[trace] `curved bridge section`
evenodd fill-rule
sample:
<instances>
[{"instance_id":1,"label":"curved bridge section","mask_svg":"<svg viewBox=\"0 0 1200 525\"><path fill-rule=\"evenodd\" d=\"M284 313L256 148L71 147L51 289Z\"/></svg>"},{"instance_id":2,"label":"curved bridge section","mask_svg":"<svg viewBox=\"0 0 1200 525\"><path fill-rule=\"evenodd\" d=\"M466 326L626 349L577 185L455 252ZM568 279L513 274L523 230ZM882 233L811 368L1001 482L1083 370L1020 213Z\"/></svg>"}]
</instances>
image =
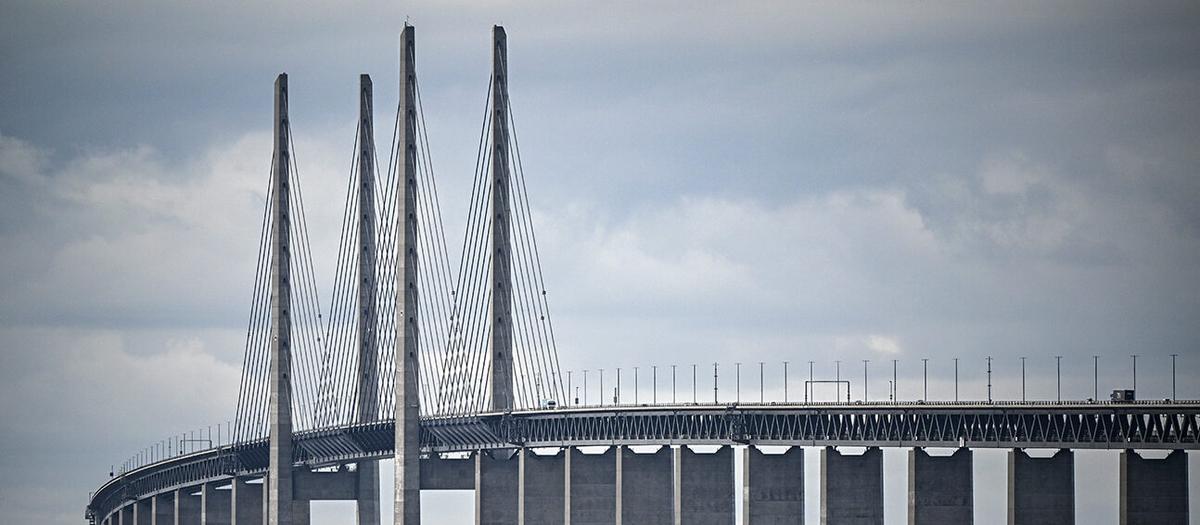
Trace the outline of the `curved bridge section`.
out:
<instances>
[{"instance_id":1,"label":"curved bridge section","mask_svg":"<svg viewBox=\"0 0 1200 525\"><path fill-rule=\"evenodd\" d=\"M1168 403L1048 403L1044 404L966 403L649 406L596 407L484 414L468 417L422 419L421 447L426 457L440 453L526 448L631 445L752 445L971 448L1141 449L1200 450L1200 401ZM112 479L95 493L88 508L92 515L106 517L126 503L181 488L265 473L268 463L266 439L211 449L147 465ZM346 426L296 433L294 463L312 468L333 467L363 460L391 457L394 453L394 420Z\"/></svg>"}]
</instances>

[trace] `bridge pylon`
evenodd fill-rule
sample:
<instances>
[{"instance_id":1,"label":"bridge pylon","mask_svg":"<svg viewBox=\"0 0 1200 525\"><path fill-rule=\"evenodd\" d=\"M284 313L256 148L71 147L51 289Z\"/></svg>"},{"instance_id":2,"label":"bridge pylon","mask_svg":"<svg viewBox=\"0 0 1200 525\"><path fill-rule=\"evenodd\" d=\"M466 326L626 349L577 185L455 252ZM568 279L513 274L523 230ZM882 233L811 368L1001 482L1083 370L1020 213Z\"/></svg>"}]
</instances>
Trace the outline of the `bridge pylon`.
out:
<instances>
[{"instance_id":1,"label":"bridge pylon","mask_svg":"<svg viewBox=\"0 0 1200 525\"><path fill-rule=\"evenodd\" d=\"M400 171L398 181L404 191L397 193L396 234L395 251L397 284L395 335L398 348L395 361L395 468L394 523L398 525L420 525L420 434L418 318L417 165L417 123L414 28L406 23L400 40L400 96L399 109L401 116L397 140L403 157L398 163Z\"/></svg>"},{"instance_id":2,"label":"bridge pylon","mask_svg":"<svg viewBox=\"0 0 1200 525\"><path fill-rule=\"evenodd\" d=\"M266 507L267 525L290 525L293 521L293 440L291 364L291 253L290 241L291 221L289 197L291 155L289 149L288 90L287 73L282 73L276 79L273 130L274 152L273 156L272 193L275 199L271 219L274 232L271 245L270 292L270 311L271 321L268 423L269 427L269 466L264 482L267 488Z\"/></svg>"},{"instance_id":3,"label":"bridge pylon","mask_svg":"<svg viewBox=\"0 0 1200 525\"><path fill-rule=\"evenodd\" d=\"M492 126L491 141L492 176L491 203L492 216L491 241L492 254L491 333L489 348L492 361L491 394L492 409L496 411L510 410L514 407L513 384L512 302L510 206L510 173L506 33L502 26L493 26Z\"/></svg>"},{"instance_id":4,"label":"bridge pylon","mask_svg":"<svg viewBox=\"0 0 1200 525\"><path fill-rule=\"evenodd\" d=\"M377 334L378 320L375 221L375 196L374 192L376 171L374 150L375 146L373 131L373 85L369 75L363 73L360 77L359 156L358 215L358 314L357 325L359 349L357 363L358 396L355 419L359 424L378 421L379 375L379 338ZM359 525L380 525L380 486L378 461L366 460L357 463L358 486L357 503L357 521Z\"/></svg>"}]
</instances>

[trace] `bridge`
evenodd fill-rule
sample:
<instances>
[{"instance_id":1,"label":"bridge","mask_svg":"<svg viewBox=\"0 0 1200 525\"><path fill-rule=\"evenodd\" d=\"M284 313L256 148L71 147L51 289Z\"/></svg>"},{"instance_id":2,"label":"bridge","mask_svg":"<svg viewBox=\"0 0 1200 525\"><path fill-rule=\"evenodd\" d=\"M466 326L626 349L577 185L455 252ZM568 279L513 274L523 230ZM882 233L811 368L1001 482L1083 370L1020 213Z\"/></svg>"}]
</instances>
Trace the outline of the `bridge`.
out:
<instances>
[{"instance_id":1,"label":"bridge","mask_svg":"<svg viewBox=\"0 0 1200 525\"><path fill-rule=\"evenodd\" d=\"M508 91L506 35L502 27L493 28L493 55L463 250L456 272L449 262L415 66L415 29L406 25L401 37L400 95L387 165L379 164L374 135L372 81L366 74L360 78L360 111L330 309L320 309L288 112L288 76L281 74L275 84L274 143L236 417L227 424L157 442L123 464L91 496L84 515L92 524L308 524L311 501L355 500L357 524L381 524L379 459L395 459L394 524L419 525L421 490L473 490L477 524L734 524L737 494L742 494L742 524L803 523L805 503L803 447L820 447L821 523L883 523L882 446L907 449L909 465L909 523L969 523L973 522L972 449L1008 450L1008 523L1074 523L1074 449L1104 449L1120 455L1120 523L1187 523L1187 450L1200 449L1200 401L912 402L804 402L621 403L619 386L613 404L569 402L573 385L561 373ZM1168 450L1165 459L1145 459L1137 450ZM1028 454L1027 449L1057 449L1050 457ZM856 456L836 447L863 447ZM735 487L735 464L744 472Z\"/></svg>"}]
</instances>

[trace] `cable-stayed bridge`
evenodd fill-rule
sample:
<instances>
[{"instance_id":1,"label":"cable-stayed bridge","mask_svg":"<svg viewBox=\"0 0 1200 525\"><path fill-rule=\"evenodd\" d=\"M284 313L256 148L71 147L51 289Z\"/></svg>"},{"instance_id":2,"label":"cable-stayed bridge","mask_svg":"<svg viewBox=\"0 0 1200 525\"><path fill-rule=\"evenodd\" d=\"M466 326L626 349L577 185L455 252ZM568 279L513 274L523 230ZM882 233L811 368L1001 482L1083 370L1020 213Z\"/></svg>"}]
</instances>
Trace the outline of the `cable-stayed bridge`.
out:
<instances>
[{"instance_id":1,"label":"cable-stayed bridge","mask_svg":"<svg viewBox=\"0 0 1200 525\"><path fill-rule=\"evenodd\" d=\"M508 89L506 33L496 27L462 254L451 264L415 66L415 30L407 25L401 37L400 97L386 156L376 151L371 78L360 78L360 111L331 293L318 293L288 110L288 76L276 79L273 147L235 420L157 443L126 463L90 497L86 518L107 524L308 524L310 501L356 500L357 523L382 523L378 459L395 459L394 524L420 524L420 490L474 490L477 524L732 524L740 492L743 524L803 523L803 447L820 447L822 523L883 523L881 446L909 448L909 523L970 523L973 518L972 448L1009 448L1008 523L1069 523L1074 521L1073 449L1111 449L1120 455L1121 523L1185 523L1188 513L1186 450L1200 448L1200 402L1170 400L1161 402L849 402L794 402L718 403L622 403L618 386L611 404L579 405L560 365ZM742 454L742 487L734 487L734 453ZM1145 459L1135 449L1167 449L1166 459ZM1034 457L1024 451L1036 448L1060 449L1051 457ZM783 454L765 454L758 446L792 446ZM867 447L862 455L842 454L836 446ZM954 448L952 456L930 455L925 448ZM693 452L692 445L718 446L712 455ZM633 451L637 445L662 447L652 454ZM609 447L601 454L586 453L578 447Z\"/></svg>"}]
</instances>

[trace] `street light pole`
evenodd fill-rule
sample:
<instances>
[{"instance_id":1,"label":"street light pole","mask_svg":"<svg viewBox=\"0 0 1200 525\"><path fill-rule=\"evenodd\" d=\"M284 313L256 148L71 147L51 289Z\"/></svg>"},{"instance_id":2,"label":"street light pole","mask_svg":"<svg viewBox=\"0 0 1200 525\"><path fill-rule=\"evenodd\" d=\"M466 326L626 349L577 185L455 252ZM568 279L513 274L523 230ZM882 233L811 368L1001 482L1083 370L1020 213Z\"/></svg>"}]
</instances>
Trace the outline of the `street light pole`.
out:
<instances>
[{"instance_id":1,"label":"street light pole","mask_svg":"<svg viewBox=\"0 0 1200 525\"><path fill-rule=\"evenodd\" d=\"M922 358L923 366L923 394L922 399L928 402L927 379L927 368L928 358Z\"/></svg>"},{"instance_id":2,"label":"street light pole","mask_svg":"<svg viewBox=\"0 0 1200 525\"><path fill-rule=\"evenodd\" d=\"M1061 395L1061 360L1063 356L1059 355L1056 355L1056 391L1057 401L1061 403L1062 400Z\"/></svg>"},{"instance_id":3,"label":"street light pole","mask_svg":"<svg viewBox=\"0 0 1200 525\"><path fill-rule=\"evenodd\" d=\"M991 367L991 363L993 358L990 356L986 356L987 364L987 399L988 403L992 403L992 389L991 376L992 372Z\"/></svg>"},{"instance_id":4,"label":"street light pole","mask_svg":"<svg viewBox=\"0 0 1200 525\"><path fill-rule=\"evenodd\" d=\"M1020 357L1021 363L1021 399L1023 403L1026 402L1026 357Z\"/></svg>"},{"instance_id":5,"label":"street light pole","mask_svg":"<svg viewBox=\"0 0 1200 525\"><path fill-rule=\"evenodd\" d=\"M718 369L718 365L715 361L713 364L713 374L714 384L713 388L714 392L714 405L718 403L718 382L717 375Z\"/></svg>"},{"instance_id":6,"label":"street light pole","mask_svg":"<svg viewBox=\"0 0 1200 525\"><path fill-rule=\"evenodd\" d=\"M959 402L959 358L953 358L954 362L954 377L955 381L954 394L954 398L955 402Z\"/></svg>"},{"instance_id":7,"label":"street light pole","mask_svg":"<svg viewBox=\"0 0 1200 525\"><path fill-rule=\"evenodd\" d=\"M810 389L814 388L812 383L814 379L814 373L813 371L814 361L811 360L807 362L810 366L810 378L808 383L805 388L805 403L809 402ZM815 392L813 392L813 396L815 399Z\"/></svg>"},{"instance_id":8,"label":"street light pole","mask_svg":"<svg viewBox=\"0 0 1200 525\"><path fill-rule=\"evenodd\" d=\"M787 403L788 401L788 361L784 360L783 363L783 368L784 390L784 402Z\"/></svg>"},{"instance_id":9,"label":"street light pole","mask_svg":"<svg viewBox=\"0 0 1200 525\"><path fill-rule=\"evenodd\" d=\"M1137 367L1136 367L1138 355L1134 354L1135 355L1131 355L1132 361L1132 388L1135 392L1136 396L1137 384Z\"/></svg>"},{"instance_id":10,"label":"street light pole","mask_svg":"<svg viewBox=\"0 0 1200 525\"><path fill-rule=\"evenodd\" d=\"M760 362L760 404L765 402L765 398L764 373L764 362Z\"/></svg>"},{"instance_id":11,"label":"street light pole","mask_svg":"<svg viewBox=\"0 0 1200 525\"><path fill-rule=\"evenodd\" d=\"M694 363L692 366L693 372L693 404L696 404L698 399L697 394L697 364Z\"/></svg>"},{"instance_id":12,"label":"street light pole","mask_svg":"<svg viewBox=\"0 0 1200 525\"><path fill-rule=\"evenodd\" d=\"M740 362L735 362L735 370L736 368L735 377L736 378L735 385L736 392L735 401L740 404Z\"/></svg>"},{"instance_id":13,"label":"street light pole","mask_svg":"<svg viewBox=\"0 0 1200 525\"><path fill-rule=\"evenodd\" d=\"M897 373L898 367L898 360L893 358L893 378L891 387L892 389L891 397L893 401L898 401L898 377Z\"/></svg>"},{"instance_id":14,"label":"street light pole","mask_svg":"<svg viewBox=\"0 0 1200 525\"><path fill-rule=\"evenodd\" d=\"M652 404L657 404L657 365L652 365Z\"/></svg>"},{"instance_id":15,"label":"street light pole","mask_svg":"<svg viewBox=\"0 0 1200 525\"><path fill-rule=\"evenodd\" d=\"M1098 355L1093 355L1094 365L1094 392L1093 401L1099 401L1098 396Z\"/></svg>"},{"instance_id":16,"label":"street light pole","mask_svg":"<svg viewBox=\"0 0 1200 525\"><path fill-rule=\"evenodd\" d=\"M619 366L616 370L616 384L614 396L614 405L618 405L620 401L621 385L621 369Z\"/></svg>"},{"instance_id":17,"label":"street light pole","mask_svg":"<svg viewBox=\"0 0 1200 525\"><path fill-rule=\"evenodd\" d=\"M1173 402L1177 399L1176 388L1176 359L1179 354L1171 354L1172 382L1172 394L1171 398Z\"/></svg>"},{"instance_id":18,"label":"street light pole","mask_svg":"<svg viewBox=\"0 0 1200 525\"><path fill-rule=\"evenodd\" d=\"M863 360L864 368L864 402L868 401L869 398L868 393L868 378L867 365L869 362L869 360Z\"/></svg>"}]
</instances>

